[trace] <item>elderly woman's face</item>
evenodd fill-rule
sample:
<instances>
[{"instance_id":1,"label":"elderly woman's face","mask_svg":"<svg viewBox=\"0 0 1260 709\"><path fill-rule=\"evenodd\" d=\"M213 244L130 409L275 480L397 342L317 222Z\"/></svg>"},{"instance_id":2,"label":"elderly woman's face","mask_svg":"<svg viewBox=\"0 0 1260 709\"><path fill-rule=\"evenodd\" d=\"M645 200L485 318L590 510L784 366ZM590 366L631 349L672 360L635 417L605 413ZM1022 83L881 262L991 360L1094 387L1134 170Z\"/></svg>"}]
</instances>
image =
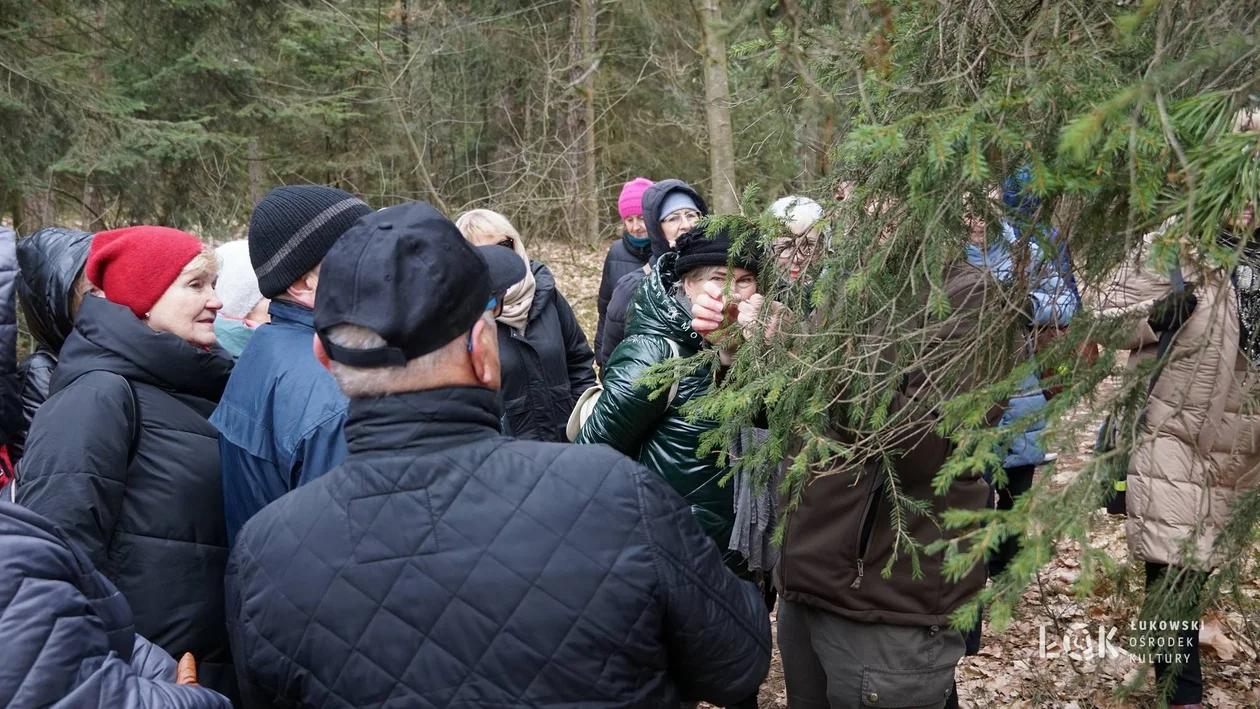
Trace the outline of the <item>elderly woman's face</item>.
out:
<instances>
[{"instance_id":1,"label":"elderly woman's face","mask_svg":"<svg viewBox=\"0 0 1260 709\"><path fill-rule=\"evenodd\" d=\"M218 298L214 289L217 273L213 265L182 272L151 309L146 323L154 330L174 334L192 345L209 348L216 343L214 323L217 312L222 308L222 303Z\"/></svg>"},{"instance_id":2,"label":"elderly woman's face","mask_svg":"<svg viewBox=\"0 0 1260 709\"><path fill-rule=\"evenodd\" d=\"M636 239L642 239L647 236L646 225L643 219L642 215L633 215L623 220L623 226L626 232Z\"/></svg>"},{"instance_id":3,"label":"elderly woman's face","mask_svg":"<svg viewBox=\"0 0 1260 709\"><path fill-rule=\"evenodd\" d=\"M683 283L684 291L687 295L693 301L704 292L705 284L712 283L720 289L725 287L728 275L728 269L725 265L713 269L703 274L702 278L693 278L685 277ZM755 272L739 267L733 267L733 273L729 273L731 283L730 292L732 296L736 296L741 300L746 300L757 293L757 281Z\"/></svg>"},{"instance_id":4,"label":"elderly woman's face","mask_svg":"<svg viewBox=\"0 0 1260 709\"><path fill-rule=\"evenodd\" d=\"M772 247L780 274L789 281L795 281L813 256L817 243L818 236L816 231L812 229L803 236L783 237L775 240Z\"/></svg>"}]
</instances>

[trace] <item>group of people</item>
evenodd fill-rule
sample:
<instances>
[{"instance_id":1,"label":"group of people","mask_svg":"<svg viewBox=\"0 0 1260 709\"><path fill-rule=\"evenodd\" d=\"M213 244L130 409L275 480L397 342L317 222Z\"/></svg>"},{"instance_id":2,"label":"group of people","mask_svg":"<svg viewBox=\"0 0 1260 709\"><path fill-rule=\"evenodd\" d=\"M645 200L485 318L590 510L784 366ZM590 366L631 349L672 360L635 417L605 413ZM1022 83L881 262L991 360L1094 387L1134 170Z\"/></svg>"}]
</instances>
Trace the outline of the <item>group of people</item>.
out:
<instances>
[{"instance_id":1,"label":"group of people","mask_svg":"<svg viewBox=\"0 0 1260 709\"><path fill-rule=\"evenodd\" d=\"M781 544L770 543L780 517L774 485L753 485L743 470L729 486L718 453L699 455L701 438L718 424L681 411L719 385L743 340L722 335L735 320L750 334L769 309L808 306L772 300L784 288L807 289L831 241L821 204L787 196L770 208L785 228L773 243L737 237L686 182L638 178L626 184L617 203L625 233L606 253L593 348L547 266L530 259L525 239L504 215L480 208L449 218L421 201L379 209L332 186L281 186L254 206L246 240L211 249L191 233L140 225L95 234L48 228L19 241L8 272L0 249L0 338L17 320L4 283L18 293L36 349L20 364L0 362L0 417L15 470L0 508L1 703L13 706L681 706L754 707L771 661L770 610L774 609L790 707L957 707L955 667L970 645L949 618L985 584L985 567L951 580L937 554L899 560L881 575L897 544L881 489L889 477L935 510L1012 506L1047 457L1035 425L1009 441L1002 486L976 474L935 495L933 481L955 447L932 411L916 415L915 444L888 463L869 459L860 478L820 470L786 520ZM1130 541L1152 576L1203 584L1227 509L1212 507L1201 557L1186 560L1178 543L1197 504L1230 501L1256 483L1260 421L1236 397L1247 356L1232 344L1243 327L1228 298L1205 295L1237 288L1227 274L1186 272L1200 298L1151 272L1137 255L1109 288L1085 300L1099 311L1134 320L1139 353L1171 328L1184 355L1159 381L1128 476ZM1028 358L1043 329L1063 329L1082 305L1066 252L1041 253L1057 237L1040 233L1030 259L1011 256L1029 229L1046 230L1023 179L1006 183L1000 229L974 215L965 256L946 267L944 290L951 306L930 346L946 348L967 337L999 290L1028 282ZM1035 419L1050 395L1032 374L994 426ZM1172 683L1176 706L1202 702L1197 646L1192 663L1155 669ZM643 375L658 364L716 349L706 366L688 368L664 392ZM914 406L931 373L905 375L892 410ZM924 546L950 533L926 515L902 520ZM1212 398L1186 416L1161 404L1185 392ZM1019 546L1010 538L989 561L988 574L1000 574ZM1203 340L1212 342L1213 367L1194 367ZM197 669L177 679L175 658L187 652ZM1206 450L1192 443L1223 429ZM854 435L836 422L838 442Z\"/></svg>"}]
</instances>

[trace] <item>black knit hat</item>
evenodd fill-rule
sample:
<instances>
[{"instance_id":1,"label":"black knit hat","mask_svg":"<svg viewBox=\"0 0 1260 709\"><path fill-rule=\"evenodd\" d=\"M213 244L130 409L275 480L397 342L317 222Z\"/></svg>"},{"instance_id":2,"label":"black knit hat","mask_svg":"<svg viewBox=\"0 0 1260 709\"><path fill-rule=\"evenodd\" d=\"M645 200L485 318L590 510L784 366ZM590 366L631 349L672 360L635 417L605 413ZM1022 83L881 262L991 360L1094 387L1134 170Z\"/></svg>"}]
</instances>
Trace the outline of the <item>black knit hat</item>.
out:
<instances>
[{"instance_id":1,"label":"black knit hat","mask_svg":"<svg viewBox=\"0 0 1260 709\"><path fill-rule=\"evenodd\" d=\"M724 225L698 225L677 239L675 247L678 255L674 268L675 274L680 277L689 271L706 266L725 266L730 264L756 272L759 266L760 252L756 246L757 236L754 226L750 222L745 228L753 231L749 234L738 252L732 253L733 241L731 227Z\"/></svg>"},{"instance_id":2,"label":"black knit hat","mask_svg":"<svg viewBox=\"0 0 1260 709\"><path fill-rule=\"evenodd\" d=\"M251 262L263 297L272 298L285 292L290 285L317 266L337 240L361 217L372 212L371 208L360 199L340 189L317 185L280 186L269 192L256 206L250 220L248 239Z\"/></svg>"}]
</instances>

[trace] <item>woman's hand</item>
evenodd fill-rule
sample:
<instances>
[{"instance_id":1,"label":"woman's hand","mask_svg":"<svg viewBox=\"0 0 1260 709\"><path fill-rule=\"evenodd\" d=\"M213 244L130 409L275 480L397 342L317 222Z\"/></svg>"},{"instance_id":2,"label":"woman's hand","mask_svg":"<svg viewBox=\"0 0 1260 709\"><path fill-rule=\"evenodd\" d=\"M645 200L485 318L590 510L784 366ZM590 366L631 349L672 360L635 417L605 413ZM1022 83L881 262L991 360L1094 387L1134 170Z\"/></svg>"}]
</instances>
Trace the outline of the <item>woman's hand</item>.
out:
<instances>
[{"instance_id":1,"label":"woman's hand","mask_svg":"<svg viewBox=\"0 0 1260 709\"><path fill-rule=\"evenodd\" d=\"M697 333L719 348L719 358L722 364L729 365L734 360L734 353L739 347L738 337L729 335L719 340L715 340L715 334L725 326L737 318L738 309L742 304L742 298L735 294L724 296L721 287L715 283L705 283L704 292L693 300L691 313L693 317L692 326Z\"/></svg>"},{"instance_id":2,"label":"woman's hand","mask_svg":"<svg viewBox=\"0 0 1260 709\"><path fill-rule=\"evenodd\" d=\"M738 315L737 320L742 330L743 337L748 340L754 339L763 307L765 307L766 299L762 294L754 294L749 299L738 304ZM788 308L778 301L769 301L770 315L766 322L763 337L767 342L778 333L781 320Z\"/></svg>"},{"instance_id":3,"label":"woman's hand","mask_svg":"<svg viewBox=\"0 0 1260 709\"><path fill-rule=\"evenodd\" d=\"M720 288L717 284L705 283L704 292L695 298L692 303L691 313L693 317L692 326L697 333L711 341L711 336L723 326L727 307Z\"/></svg>"}]
</instances>

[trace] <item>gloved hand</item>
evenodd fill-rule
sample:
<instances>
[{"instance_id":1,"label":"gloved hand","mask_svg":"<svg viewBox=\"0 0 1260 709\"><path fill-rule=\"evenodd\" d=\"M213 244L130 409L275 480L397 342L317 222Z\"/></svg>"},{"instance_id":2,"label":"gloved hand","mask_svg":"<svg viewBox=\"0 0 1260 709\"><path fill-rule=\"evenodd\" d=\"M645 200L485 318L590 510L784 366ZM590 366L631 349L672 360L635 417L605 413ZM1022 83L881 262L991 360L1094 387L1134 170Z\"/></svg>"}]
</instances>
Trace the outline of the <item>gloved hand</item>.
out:
<instances>
[{"instance_id":1,"label":"gloved hand","mask_svg":"<svg viewBox=\"0 0 1260 709\"><path fill-rule=\"evenodd\" d=\"M1172 293L1158 300L1153 304L1147 322L1155 332L1161 332L1177 330L1189 319L1197 306L1197 298L1194 292L1195 284L1186 284L1185 289L1179 293Z\"/></svg>"}]
</instances>

